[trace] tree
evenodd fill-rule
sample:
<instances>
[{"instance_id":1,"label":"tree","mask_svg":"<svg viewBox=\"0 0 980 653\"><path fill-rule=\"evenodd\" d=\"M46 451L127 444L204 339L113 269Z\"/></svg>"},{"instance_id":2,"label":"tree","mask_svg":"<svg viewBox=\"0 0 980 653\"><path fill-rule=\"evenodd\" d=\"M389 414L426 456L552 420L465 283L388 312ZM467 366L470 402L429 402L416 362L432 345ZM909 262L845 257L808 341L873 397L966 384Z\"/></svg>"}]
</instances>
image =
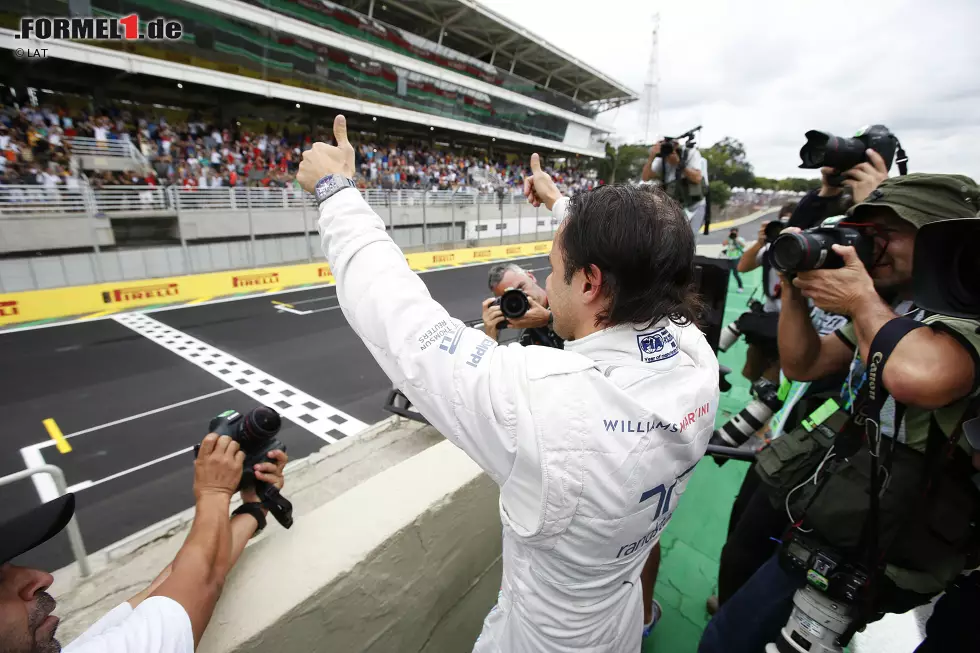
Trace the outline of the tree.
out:
<instances>
[{"instance_id":1,"label":"tree","mask_svg":"<svg viewBox=\"0 0 980 653\"><path fill-rule=\"evenodd\" d=\"M708 163L708 179L723 181L730 187L753 187L754 178L753 169L747 158L744 146L741 142L729 136L707 148L700 151Z\"/></svg>"},{"instance_id":2,"label":"tree","mask_svg":"<svg viewBox=\"0 0 980 653\"><path fill-rule=\"evenodd\" d=\"M599 172L600 178L610 185L619 181L622 184L631 180L639 181L643 167L649 155L650 146L641 144L626 144L616 147L606 142L606 157L599 162Z\"/></svg>"},{"instance_id":3,"label":"tree","mask_svg":"<svg viewBox=\"0 0 980 653\"><path fill-rule=\"evenodd\" d=\"M731 194L731 189L728 184L721 180L712 179L709 183L709 193L712 205L718 206L722 208L726 205L730 198Z\"/></svg>"}]
</instances>

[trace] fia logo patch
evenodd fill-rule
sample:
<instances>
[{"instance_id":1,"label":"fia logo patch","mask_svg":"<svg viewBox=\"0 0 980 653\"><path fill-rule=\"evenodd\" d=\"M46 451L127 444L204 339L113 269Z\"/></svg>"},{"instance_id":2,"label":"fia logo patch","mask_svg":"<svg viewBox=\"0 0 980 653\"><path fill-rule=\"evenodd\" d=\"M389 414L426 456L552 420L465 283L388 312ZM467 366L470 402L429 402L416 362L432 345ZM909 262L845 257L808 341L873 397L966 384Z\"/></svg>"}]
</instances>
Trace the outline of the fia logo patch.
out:
<instances>
[{"instance_id":1,"label":"fia logo patch","mask_svg":"<svg viewBox=\"0 0 980 653\"><path fill-rule=\"evenodd\" d=\"M637 335L637 341L642 361L646 363L650 363L668 359L676 355L679 350L674 337L665 326L654 331Z\"/></svg>"}]
</instances>

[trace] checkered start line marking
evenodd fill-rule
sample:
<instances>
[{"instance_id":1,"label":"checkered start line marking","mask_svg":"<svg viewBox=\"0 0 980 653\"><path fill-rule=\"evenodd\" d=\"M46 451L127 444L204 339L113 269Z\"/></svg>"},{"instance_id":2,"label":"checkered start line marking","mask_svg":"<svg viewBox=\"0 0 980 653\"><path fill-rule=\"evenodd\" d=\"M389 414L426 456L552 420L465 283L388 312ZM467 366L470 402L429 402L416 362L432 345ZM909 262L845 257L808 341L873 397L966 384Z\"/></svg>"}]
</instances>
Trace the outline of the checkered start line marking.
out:
<instances>
[{"instance_id":1,"label":"checkered start line marking","mask_svg":"<svg viewBox=\"0 0 980 653\"><path fill-rule=\"evenodd\" d=\"M328 443L333 443L343 438L356 435L368 425L273 376L183 332L158 321L144 313L126 313L111 317L115 321L174 353L262 404L276 409L283 418L292 422Z\"/></svg>"}]
</instances>

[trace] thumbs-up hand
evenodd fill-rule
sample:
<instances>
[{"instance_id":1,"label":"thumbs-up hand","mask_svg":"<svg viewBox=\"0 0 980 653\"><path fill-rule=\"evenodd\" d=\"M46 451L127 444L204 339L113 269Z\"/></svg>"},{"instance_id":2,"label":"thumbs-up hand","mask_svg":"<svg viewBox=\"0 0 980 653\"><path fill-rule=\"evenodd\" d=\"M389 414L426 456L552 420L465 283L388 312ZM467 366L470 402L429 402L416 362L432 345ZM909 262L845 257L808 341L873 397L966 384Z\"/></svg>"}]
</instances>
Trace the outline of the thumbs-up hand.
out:
<instances>
[{"instance_id":1,"label":"thumbs-up hand","mask_svg":"<svg viewBox=\"0 0 980 653\"><path fill-rule=\"evenodd\" d=\"M311 149L304 151L297 175L297 180L303 189L312 193L318 181L326 175L337 174L347 177L354 177L354 150L348 139L346 120L343 115L337 115L334 122L334 135L337 145L329 145L323 142L314 143Z\"/></svg>"},{"instance_id":2,"label":"thumbs-up hand","mask_svg":"<svg viewBox=\"0 0 980 653\"><path fill-rule=\"evenodd\" d=\"M539 154L533 153L531 159L530 164L532 176L524 178L524 194L530 204L536 207L544 204L548 210L551 210L554 204L561 196L560 192L551 177L541 169Z\"/></svg>"}]
</instances>

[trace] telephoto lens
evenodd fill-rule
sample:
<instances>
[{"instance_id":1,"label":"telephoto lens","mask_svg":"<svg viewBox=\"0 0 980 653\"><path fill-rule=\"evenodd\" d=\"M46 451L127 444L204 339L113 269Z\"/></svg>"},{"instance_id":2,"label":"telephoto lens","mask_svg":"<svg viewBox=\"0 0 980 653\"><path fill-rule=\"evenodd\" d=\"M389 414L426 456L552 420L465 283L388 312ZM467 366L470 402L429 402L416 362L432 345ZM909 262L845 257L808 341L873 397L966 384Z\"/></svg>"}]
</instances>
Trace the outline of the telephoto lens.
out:
<instances>
[{"instance_id":1,"label":"telephoto lens","mask_svg":"<svg viewBox=\"0 0 980 653\"><path fill-rule=\"evenodd\" d=\"M737 319L732 322L722 329L719 340L718 351L725 352L742 336Z\"/></svg>"},{"instance_id":2,"label":"telephoto lens","mask_svg":"<svg viewBox=\"0 0 980 653\"><path fill-rule=\"evenodd\" d=\"M772 415L781 408L783 403L778 396L778 387L772 382L764 378L760 378L751 386L752 401L713 434L710 443L723 446L740 447L755 433L763 428Z\"/></svg>"},{"instance_id":3,"label":"telephoto lens","mask_svg":"<svg viewBox=\"0 0 980 653\"><path fill-rule=\"evenodd\" d=\"M281 427L281 417L276 411L265 406L258 406L248 413L240 423L237 436L234 436L244 451L248 452L257 447L262 446L277 435Z\"/></svg>"}]
</instances>

